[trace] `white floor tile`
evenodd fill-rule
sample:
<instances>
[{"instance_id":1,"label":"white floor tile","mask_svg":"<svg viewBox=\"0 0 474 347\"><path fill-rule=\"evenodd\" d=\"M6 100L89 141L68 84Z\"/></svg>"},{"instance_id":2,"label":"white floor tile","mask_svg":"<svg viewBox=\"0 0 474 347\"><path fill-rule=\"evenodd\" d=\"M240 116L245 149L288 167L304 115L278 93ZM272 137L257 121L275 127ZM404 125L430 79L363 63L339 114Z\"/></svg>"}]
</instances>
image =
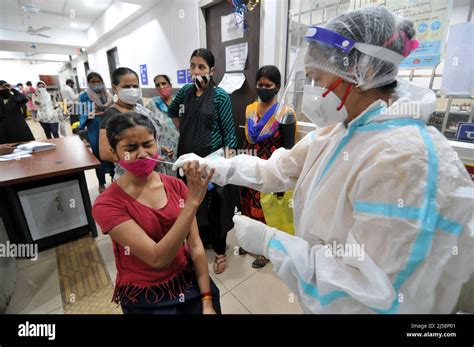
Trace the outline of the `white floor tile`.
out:
<instances>
[{"instance_id":1,"label":"white floor tile","mask_svg":"<svg viewBox=\"0 0 474 347\"><path fill-rule=\"evenodd\" d=\"M96 240L96 245L100 252L106 266L108 272L113 283L115 284L115 280L117 271L115 261L113 250L113 245L111 240L109 236L105 238L100 240Z\"/></svg>"},{"instance_id":2,"label":"white floor tile","mask_svg":"<svg viewBox=\"0 0 474 347\"><path fill-rule=\"evenodd\" d=\"M7 313L14 314L14 313L33 314L44 314L63 307L62 303L56 262L56 258L51 258L19 270L18 274L16 287L11 301L7 309Z\"/></svg>"},{"instance_id":3,"label":"white floor tile","mask_svg":"<svg viewBox=\"0 0 474 347\"><path fill-rule=\"evenodd\" d=\"M220 296L221 297L228 292L228 290L219 280L216 275L213 274L212 270L210 270L209 273L210 277L216 285L217 286L219 290Z\"/></svg>"},{"instance_id":4,"label":"white floor tile","mask_svg":"<svg viewBox=\"0 0 474 347\"><path fill-rule=\"evenodd\" d=\"M298 314L302 313L301 309L298 304L298 298L275 274L269 262L265 267L232 290L232 294L253 314Z\"/></svg>"},{"instance_id":5,"label":"white floor tile","mask_svg":"<svg viewBox=\"0 0 474 347\"><path fill-rule=\"evenodd\" d=\"M55 248L51 248L46 250L45 250L38 253L38 256L36 260L28 259L21 259L19 258L17 259L18 263L18 268L21 269L25 268L29 266L32 266L45 260L52 259L50 258L55 258L56 253Z\"/></svg>"},{"instance_id":6,"label":"white floor tile","mask_svg":"<svg viewBox=\"0 0 474 347\"><path fill-rule=\"evenodd\" d=\"M227 254L226 270L222 274L215 275L218 280L229 290L231 290L237 286L245 280L253 275L259 271L259 270L252 268L251 264L254 258L248 255L242 256L230 254ZM212 269L213 263L209 264L210 271L214 271Z\"/></svg>"},{"instance_id":7,"label":"white floor tile","mask_svg":"<svg viewBox=\"0 0 474 347\"><path fill-rule=\"evenodd\" d=\"M222 314L249 314L249 311L232 295L233 294L229 292L227 293L221 297L220 301Z\"/></svg>"},{"instance_id":8,"label":"white floor tile","mask_svg":"<svg viewBox=\"0 0 474 347\"><path fill-rule=\"evenodd\" d=\"M63 307L61 307L59 308L47 313L48 314L64 314L64 312Z\"/></svg>"}]
</instances>

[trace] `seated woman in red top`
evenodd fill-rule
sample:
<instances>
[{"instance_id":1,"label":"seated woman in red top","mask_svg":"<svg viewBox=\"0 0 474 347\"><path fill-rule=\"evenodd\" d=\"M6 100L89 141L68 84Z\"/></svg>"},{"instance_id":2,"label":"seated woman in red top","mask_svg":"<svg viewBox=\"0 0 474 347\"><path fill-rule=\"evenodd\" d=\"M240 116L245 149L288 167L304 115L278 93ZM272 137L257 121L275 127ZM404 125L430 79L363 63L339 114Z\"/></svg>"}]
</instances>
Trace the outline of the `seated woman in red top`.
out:
<instances>
[{"instance_id":1,"label":"seated woman in red top","mask_svg":"<svg viewBox=\"0 0 474 347\"><path fill-rule=\"evenodd\" d=\"M113 301L120 304L124 313L165 313L174 314L187 313L220 314L219 291L209 277L207 260L199 234L195 214L207 191L208 184L213 172L205 177L205 167L194 162L183 168L187 179L188 188L180 179L158 173L153 171L158 157L157 136L154 124L146 117L133 111L114 116L107 124L106 134L116 160L127 171L97 198L93 207L93 216L104 234L109 234L113 241L117 275Z\"/></svg>"}]
</instances>

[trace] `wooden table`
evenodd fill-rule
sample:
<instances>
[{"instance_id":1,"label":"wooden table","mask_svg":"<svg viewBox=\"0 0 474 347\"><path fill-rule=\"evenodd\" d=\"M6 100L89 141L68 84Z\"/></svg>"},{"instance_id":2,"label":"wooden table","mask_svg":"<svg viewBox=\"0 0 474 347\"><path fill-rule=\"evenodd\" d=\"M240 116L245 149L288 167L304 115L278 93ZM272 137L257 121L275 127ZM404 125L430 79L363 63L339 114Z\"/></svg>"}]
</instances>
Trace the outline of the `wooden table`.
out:
<instances>
[{"instance_id":1,"label":"wooden table","mask_svg":"<svg viewBox=\"0 0 474 347\"><path fill-rule=\"evenodd\" d=\"M37 243L40 250L90 232L93 237L97 237L97 229L91 213L91 204L84 172L86 170L100 167L100 163L84 144L77 135L44 141L56 144L56 149L34 153L31 157L8 161L0 163L0 212L5 224L10 241L16 243ZM67 229L66 224L68 218L76 220L72 229ZM41 238L39 231L48 237Z\"/></svg>"}]
</instances>

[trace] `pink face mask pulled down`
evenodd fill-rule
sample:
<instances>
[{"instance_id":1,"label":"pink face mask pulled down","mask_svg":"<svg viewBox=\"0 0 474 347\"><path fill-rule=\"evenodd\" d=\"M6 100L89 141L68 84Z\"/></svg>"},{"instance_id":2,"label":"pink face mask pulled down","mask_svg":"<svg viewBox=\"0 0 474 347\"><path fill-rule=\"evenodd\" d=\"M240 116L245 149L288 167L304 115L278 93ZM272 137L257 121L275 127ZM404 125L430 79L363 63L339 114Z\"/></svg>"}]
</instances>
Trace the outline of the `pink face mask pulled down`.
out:
<instances>
[{"instance_id":1,"label":"pink face mask pulled down","mask_svg":"<svg viewBox=\"0 0 474 347\"><path fill-rule=\"evenodd\" d=\"M133 161L119 160L119 165L129 172L135 176L144 178L150 175L153 171L157 163L158 155L156 154L150 158L146 158L140 159Z\"/></svg>"}]
</instances>

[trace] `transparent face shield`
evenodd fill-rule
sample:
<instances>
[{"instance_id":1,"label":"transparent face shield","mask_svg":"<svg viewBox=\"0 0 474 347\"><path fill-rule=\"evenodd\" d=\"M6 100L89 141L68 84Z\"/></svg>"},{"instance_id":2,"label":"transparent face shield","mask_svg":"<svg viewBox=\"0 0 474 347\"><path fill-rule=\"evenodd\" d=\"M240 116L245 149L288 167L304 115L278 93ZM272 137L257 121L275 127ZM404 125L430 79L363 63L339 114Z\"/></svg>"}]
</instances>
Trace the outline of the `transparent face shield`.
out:
<instances>
[{"instance_id":1,"label":"transparent face shield","mask_svg":"<svg viewBox=\"0 0 474 347\"><path fill-rule=\"evenodd\" d=\"M299 120L305 122L310 122L302 110L303 93L308 86L316 86L327 87L319 80L318 71L324 70L331 73L335 73L329 69L322 69L321 65L318 61L330 60L326 62L329 65L333 63L330 58L324 51L329 52L335 49L344 54L348 54L355 44L355 42L324 28L316 27L310 27L305 36L305 41L303 45L297 52L295 60L291 70L276 113L278 121L283 124L289 124ZM322 55L315 58L313 50L312 42L318 42Z\"/></svg>"},{"instance_id":2,"label":"transparent face shield","mask_svg":"<svg viewBox=\"0 0 474 347\"><path fill-rule=\"evenodd\" d=\"M328 73L341 78L357 86L362 85L354 76L357 69L349 54L354 48L368 56L375 56L379 59L398 65L405 57L386 48L358 42L321 27L309 27L305 37L305 41L303 45L297 52L295 60L287 80L276 114L277 120L282 124L288 124L293 123L297 120L305 122L311 122L301 110L304 91L310 86L319 86L325 88L330 88L320 78L323 73Z\"/></svg>"},{"instance_id":3,"label":"transparent face shield","mask_svg":"<svg viewBox=\"0 0 474 347\"><path fill-rule=\"evenodd\" d=\"M309 44L306 41L303 46L296 52L296 58L288 76L287 81L282 94L275 115L280 124L290 124L294 123L298 120L309 121L301 114L301 104L304 88L306 81L306 73L304 65L304 58Z\"/></svg>"}]
</instances>

